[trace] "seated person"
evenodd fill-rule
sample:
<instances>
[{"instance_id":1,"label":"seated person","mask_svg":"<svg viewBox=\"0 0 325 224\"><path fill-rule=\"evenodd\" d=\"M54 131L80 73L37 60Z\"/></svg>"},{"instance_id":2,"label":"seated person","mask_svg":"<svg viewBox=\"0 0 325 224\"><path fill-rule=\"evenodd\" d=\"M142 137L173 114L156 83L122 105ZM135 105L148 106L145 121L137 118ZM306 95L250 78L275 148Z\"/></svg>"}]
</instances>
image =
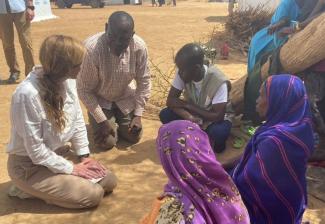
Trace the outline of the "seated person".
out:
<instances>
[{"instance_id":1,"label":"seated person","mask_svg":"<svg viewBox=\"0 0 325 224\"><path fill-rule=\"evenodd\" d=\"M25 80L18 86L12 97L11 106L11 138L7 150L9 154L8 163L8 173L16 188L31 197L40 198L48 203L67 208L85 208L97 206L103 198L105 192L110 193L116 186L116 176L89 156L87 133L77 94L75 80L79 72L85 51L82 44L70 37L59 35L54 35L45 39L41 46L39 58L42 66L35 67ZM75 164L64 158L70 151L66 143L71 143L73 150L81 161ZM94 184L96 178L99 182Z\"/></svg>"},{"instance_id":2,"label":"seated person","mask_svg":"<svg viewBox=\"0 0 325 224\"><path fill-rule=\"evenodd\" d=\"M283 28L289 25L290 27L290 22L293 21L303 20L307 17L309 12L313 9L312 6L316 5L316 0L281 0L281 2L275 11L270 22L269 26L265 27L256 33L252 38L250 45L248 59L248 74L250 75L252 72L256 63L258 63L264 53L271 52L280 46L284 44L288 37L282 32L282 28ZM278 35L280 31L281 35Z\"/></svg>"},{"instance_id":3,"label":"seated person","mask_svg":"<svg viewBox=\"0 0 325 224\"><path fill-rule=\"evenodd\" d=\"M306 88L307 94L309 98L313 114L315 130L321 134L325 135L325 112L324 108L325 96L325 75L324 77L325 69L325 59L323 59L304 71L300 71L295 74L303 80ZM325 12L325 0L313 0L304 5L308 5L312 10L308 15L307 19L303 21L296 22L294 26L284 28L280 31L286 34L292 34L298 32L302 30L311 23L315 19L319 16ZM317 148L315 153L318 154L319 150ZM278 71L281 70L281 66L277 66L279 67ZM320 29L320 27L317 28Z\"/></svg>"},{"instance_id":4,"label":"seated person","mask_svg":"<svg viewBox=\"0 0 325 224\"><path fill-rule=\"evenodd\" d=\"M302 10L301 11L305 14L301 16L299 20L299 17L297 22L296 20L292 27L291 25L280 30L279 35L284 36L297 32L303 29L316 18L322 14L325 10L325 0L312 0L308 1L304 0L304 6Z\"/></svg>"},{"instance_id":5,"label":"seated person","mask_svg":"<svg viewBox=\"0 0 325 224\"><path fill-rule=\"evenodd\" d=\"M272 74L278 74L282 72L282 66L278 63L280 62L278 58L280 49L287 41L290 35L303 29L312 21L324 11L324 0L282 0L275 12L271 20L271 24L257 32L252 38L250 45L248 57L248 75L244 91L244 114L243 119L249 124L259 125L261 120L255 109L255 104L259 94L259 89L262 83L265 79L262 74L262 67L272 54Z\"/></svg>"},{"instance_id":6,"label":"seated person","mask_svg":"<svg viewBox=\"0 0 325 224\"><path fill-rule=\"evenodd\" d=\"M304 212L307 206L306 173L307 161L313 151L314 147L313 128L311 122L311 113L305 88L303 83L298 77L289 75L276 75L268 78L265 83L261 86L260 93L260 97L258 98L256 108L260 116L267 120L259 128L248 144L241 159L224 164L225 169L230 170L235 166L232 172L232 177L239 190L250 215L251 224L255 224L268 223L272 224L285 223L292 223L296 224L301 223Z\"/></svg>"},{"instance_id":7,"label":"seated person","mask_svg":"<svg viewBox=\"0 0 325 224\"><path fill-rule=\"evenodd\" d=\"M165 124L174 120L188 120L200 125L202 129L206 131L210 138L211 145L212 145L215 152L222 152L226 147L226 141L230 133L232 122L225 117L226 107L228 100L228 92L230 89L230 83L226 77L221 71L214 67L208 67L203 64L204 58L204 52L199 45L191 43L182 47L176 55L175 62L178 68L178 71L174 80L167 99L167 108L163 109L160 114L160 119L163 124ZM179 98L184 90L184 100Z\"/></svg>"},{"instance_id":8,"label":"seated person","mask_svg":"<svg viewBox=\"0 0 325 224\"><path fill-rule=\"evenodd\" d=\"M205 132L201 130L199 126L189 121L174 121L161 127L157 139L157 149L160 160L164 170L169 180L164 189L164 193L157 199L150 214L145 217L140 223L143 224L179 224L191 223L196 224L249 224L249 216L237 188L229 176L216 159L209 142L209 138Z\"/></svg>"}]
</instances>

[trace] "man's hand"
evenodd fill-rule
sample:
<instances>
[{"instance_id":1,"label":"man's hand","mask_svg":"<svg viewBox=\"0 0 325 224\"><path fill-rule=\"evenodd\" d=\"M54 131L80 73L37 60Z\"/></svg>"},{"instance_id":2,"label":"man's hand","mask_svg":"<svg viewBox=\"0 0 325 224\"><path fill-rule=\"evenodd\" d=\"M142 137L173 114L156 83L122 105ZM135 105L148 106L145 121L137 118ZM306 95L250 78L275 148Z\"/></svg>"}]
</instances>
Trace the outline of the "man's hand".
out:
<instances>
[{"instance_id":1,"label":"man's hand","mask_svg":"<svg viewBox=\"0 0 325 224\"><path fill-rule=\"evenodd\" d=\"M137 130L135 131L140 130L140 132L142 128L141 117L139 116L134 116L134 117L131 122L129 126L129 131L131 132L133 130Z\"/></svg>"},{"instance_id":2,"label":"man's hand","mask_svg":"<svg viewBox=\"0 0 325 224\"><path fill-rule=\"evenodd\" d=\"M25 15L26 17L27 22L28 21L32 21L34 19L35 15L35 14L34 10L32 10L28 8L27 7Z\"/></svg>"},{"instance_id":3,"label":"man's hand","mask_svg":"<svg viewBox=\"0 0 325 224\"><path fill-rule=\"evenodd\" d=\"M114 138L116 134L113 127L112 127L108 121L109 120L106 120L98 124L99 126L99 127L95 134L95 141L96 143L100 143L104 142L106 138L110 135L112 135Z\"/></svg>"},{"instance_id":4,"label":"man's hand","mask_svg":"<svg viewBox=\"0 0 325 224\"><path fill-rule=\"evenodd\" d=\"M199 125L200 126L203 124L203 120L201 118L194 116L189 116L188 120Z\"/></svg>"}]
</instances>

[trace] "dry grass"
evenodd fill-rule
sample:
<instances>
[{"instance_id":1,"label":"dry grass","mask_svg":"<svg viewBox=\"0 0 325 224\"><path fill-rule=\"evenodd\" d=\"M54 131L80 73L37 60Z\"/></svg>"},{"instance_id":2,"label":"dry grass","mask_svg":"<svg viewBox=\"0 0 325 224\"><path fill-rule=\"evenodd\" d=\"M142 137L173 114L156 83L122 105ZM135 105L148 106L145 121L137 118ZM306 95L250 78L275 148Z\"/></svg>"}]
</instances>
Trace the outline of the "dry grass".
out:
<instances>
[{"instance_id":1,"label":"dry grass","mask_svg":"<svg viewBox=\"0 0 325 224\"><path fill-rule=\"evenodd\" d=\"M244 10L239 11L239 10L235 11L228 19L225 24L226 32L220 36L220 32L215 32L211 40L216 39L228 42L231 48L239 51L245 55L248 51L250 42L254 34L269 24L272 16L274 12L269 10L264 5L260 5L255 8L249 7Z\"/></svg>"},{"instance_id":2,"label":"dry grass","mask_svg":"<svg viewBox=\"0 0 325 224\"><path fill-rule=\"evenodd\" d=\"M176 68L175 66L169 69L165 70L162 69L160 65L163 63L155 63L151 60L150 59L150 63L152 78L152 94L150 99L150 103L158 107L163 107L167 98L169 90L171 86L171 82L175 74Z\"/></svg>"}]
</instances>

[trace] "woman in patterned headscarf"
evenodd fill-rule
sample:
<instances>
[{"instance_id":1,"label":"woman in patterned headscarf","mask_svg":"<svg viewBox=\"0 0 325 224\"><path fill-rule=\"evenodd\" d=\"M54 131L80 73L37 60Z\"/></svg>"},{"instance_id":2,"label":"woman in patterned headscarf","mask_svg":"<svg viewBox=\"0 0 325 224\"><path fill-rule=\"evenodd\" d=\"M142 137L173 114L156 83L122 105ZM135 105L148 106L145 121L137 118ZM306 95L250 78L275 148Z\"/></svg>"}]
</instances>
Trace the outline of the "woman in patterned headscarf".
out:
<instances>
[{"instance_id":1,"label":"woman in patterned headscarf","mask_svg":"<svg viewBox=\"0 0 325 224\"><path fill-rule=\"evenodd\" d=\"M246 209L242 202L241 197L231 178L225 171L217 160L209 143L209 139L205 132L201 130L199 126L189 121L175 121L160 127L159 134L157 140L157 149L163 167L169 180L161 197L157 200L151 213L141 221L142 224L152 224L150 223L165 224L169 223L178 224L237 224L249 224L249 217Z\"/></svg>"}]
</instances>

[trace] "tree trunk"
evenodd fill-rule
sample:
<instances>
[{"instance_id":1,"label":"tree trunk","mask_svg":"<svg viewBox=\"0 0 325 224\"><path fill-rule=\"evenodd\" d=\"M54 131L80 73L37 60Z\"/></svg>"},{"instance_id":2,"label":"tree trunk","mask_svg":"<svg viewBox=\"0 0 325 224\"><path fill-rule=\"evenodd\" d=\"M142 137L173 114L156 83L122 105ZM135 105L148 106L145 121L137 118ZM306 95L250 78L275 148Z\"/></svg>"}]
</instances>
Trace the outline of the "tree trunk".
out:
<instances>
[{"instance_id":1,"label":"tree trunk","mask_svg":"<svg viewBox=\"0 0 325 224\"><path fill-rule=\"evenodd\" d=\"M303 71L315 64L319 62L325 58L325 47L324 43L325 31L325 13L315 19L303 30L299 32L289 39L287 43L281 48L280 53L280 59L283 69L287 72L293 74Z\"/></svg>"}]
</instances>

